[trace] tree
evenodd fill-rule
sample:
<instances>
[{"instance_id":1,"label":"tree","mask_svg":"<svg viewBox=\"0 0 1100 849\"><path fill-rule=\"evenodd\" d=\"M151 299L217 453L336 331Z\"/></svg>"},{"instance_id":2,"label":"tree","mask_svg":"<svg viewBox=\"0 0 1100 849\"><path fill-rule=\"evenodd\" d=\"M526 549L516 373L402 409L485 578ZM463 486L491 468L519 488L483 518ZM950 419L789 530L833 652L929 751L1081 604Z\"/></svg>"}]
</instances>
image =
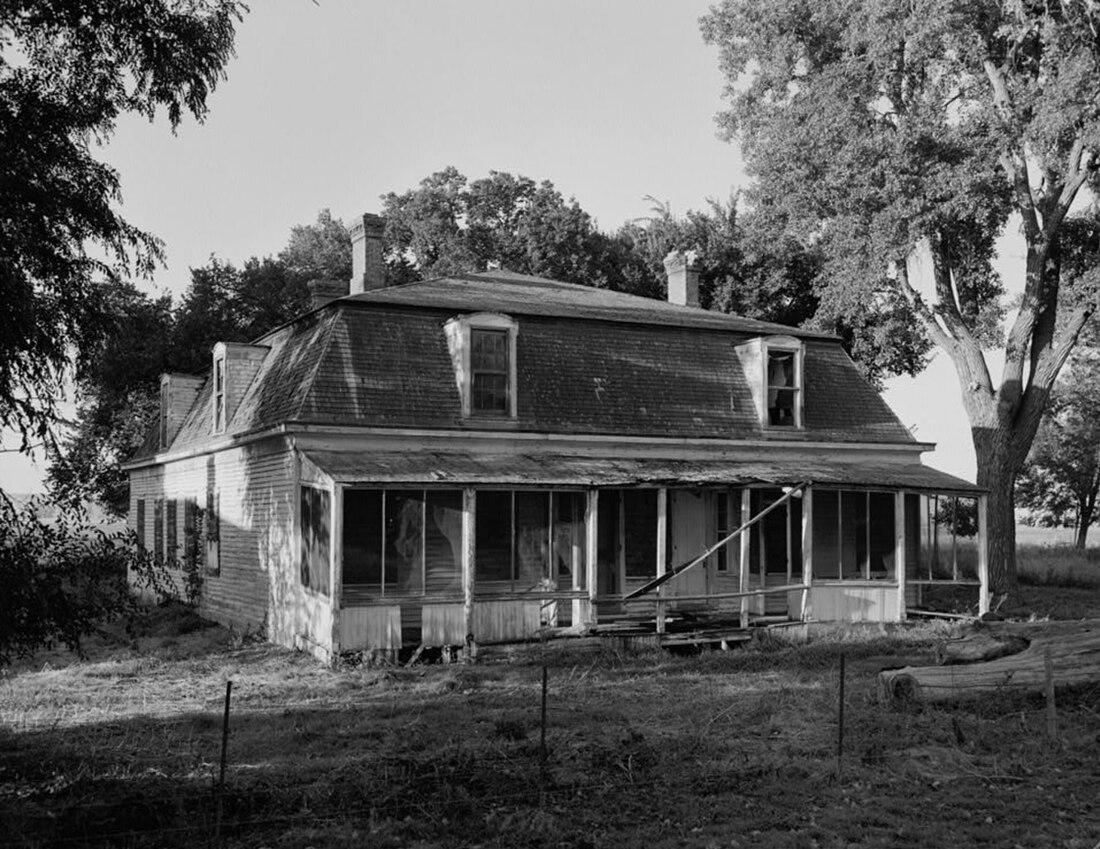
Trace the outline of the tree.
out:
<instances>
[{"instance_id":1,"label":"tree","mask_svg":"<svg viewBox=\"0 0 1100 849\"><path fill-rule=\"evenodd\" d=\"M538 184L529 178L496 171L472 183L452 166L426 177L417 188L398 194L391 192L382 197L388 274L397 283L457 273L485 271L491 262L512 271L607 288L622 289L625 281L619 270L619 255L612 239L598 230L590 217L572 197L567 202L548 180Z\"/></svg>"},{"instance_id":2,"label":"tree","mask_svg":"<svg viewBox=\"0 0 1100 849\"><path fill-rule=\"evenodd\" d=\"M114 207L119 191L118 173L92 157L92 146L110 136L120 113L133 112L153 118L162 108L174 129L187 111L202 121L209 93L224 76L224 68L233 51L234 28L244 8L237 0L118 2L106 0L72 3L15 0L3 4L0 16L0 219L4 225L0 249L0 291L5 307L0 313L0 428L13 428L22 435L22 448L28 448L32 439L48 440L74 353L79 368L83 355L110 330L110 297L103 283L123 279L129 272L148 273L161 256L160 241L123 220Z\"/></svg>"},{"instance_id":3,"label":"tree","mask_svg":"<svg viewBox=\"0 0 1100 849\"><path fill-rule=\"evenodd\" d=\"M1072 525L1076 528L1075 544L1078 549L1085 549L1088 530L1097 519L1097 497L1100 492L1100 349L1079 348L1068 367L1068 375L1059 381L1035 439L1026 464L1017 482L1017 499L1021 505L1031 510L1043 525Z\"/></svg>"},{"instance_id":4,"label":"tree","mask_svg":"<svg viewBox=\"0 0 1100 849\"><path fill-rule=\"evenodd\" d=\"M77 415L74 423L48 452L48 484L54 497L68 504L94 500L114 516L124 516L129 506L129 477L119 466L139 451L159 412L159 378L163 372L200 373L209 369L212 346L219 341L250 341L308 309L310 297L307 285L314 278L351 278L350 242L343 224L322 209L315 224L293 227L288 243L277 258L251 258L240 268L211 256L208 265L192 270L190 287L176 307L167 296L152 300L128 283L103 286L109 315L103 335L84 350L76 383Z\"/></svg>"},{"instance_id":5,"label":"tree","mask_svg":"<svg viewBox=\"0 0 1100 849\"><path fill-rule=\"evenodd\" d=\"M1084 187L1097 188L1097 150L1100 140L1100 8L1088 0L1036 3L949 0L923 5L901 0L724 0L702 20L704 38L719 47L730 108L719 117L727 136L738 138L755 183L747 195L754 209L783 219L788 232L823 251L825 258L817 283L822 313L844 314L851 308L900 311L954 362L977 456L977 483L989 491L990 581L995 593L1016 589L1013 484L1026 459L1055 380L1095 308L1100 270L1066 268L1063 240L1072 205ZM996 238L1018 217L1027 255L1025 291L1007 334L1002 330L1001 282L992 267ZM916 255L923 253L931 270L934 298L925 297L909 274ZM983 349L1002 344L1006 360L999 384L994 383Z\"/></svg>"}]
</instances>

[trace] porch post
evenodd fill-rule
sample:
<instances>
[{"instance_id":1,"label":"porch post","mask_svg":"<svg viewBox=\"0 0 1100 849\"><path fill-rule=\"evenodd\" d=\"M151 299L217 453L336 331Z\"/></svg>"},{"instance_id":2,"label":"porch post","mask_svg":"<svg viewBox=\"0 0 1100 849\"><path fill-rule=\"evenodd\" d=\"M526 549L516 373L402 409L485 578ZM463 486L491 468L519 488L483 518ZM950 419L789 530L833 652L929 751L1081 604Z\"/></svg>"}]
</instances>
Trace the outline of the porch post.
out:
<instances>
[{"instance_id":1,"label":"porch post","mask_svg":"<svg viewBox=\"0 0 1100 849\"><path fill-rule=\"evenodd\" d=\"M586 517L586 535L585 539L586 551L585 555L586 585L588 597L587 604L587 613L583 620L587 626L593 626L597 624L597 608L596 604L598 577L598 490L593 488L587 491Z\"/></svg>"},{"instance_id":2,"label":"porch post","mask_svg":"<svg viewBox=\"0 0 1100 849\"><path fill-rule=\"evenodd\" d=\"M750 535L753 529L747 529L739 535L740 548L739 569L739 592L744 593L748 591L751 566L750 558L751 552L751 540ZM749 488L745 487L741 492L742 501L741 506L741 525L747 524L751 519L751 496ZM742 596L740 600L740 626L743 630L749 627L749 606L750 600L748 596Z\"/></svg>"},{"instance_id":3,"label":"porch post","mask_svg":"<svg viewBox=\"0 0 1100 849\"><path fill-rule=\"evenodd\" d=\"M980 582L979 597L979 615L983 615L989 612L990 602L988 558L988 496L983 494L978 497L978 573Z\"/></svg>"},{"instance_id":4,"label":"porch post","mask_svg":"<svg viewBox=\"0 0 1100 849\"><path fill-rule=\"evenodd\" d=\"M341 650L340 627L342 587L343 533L343 509L344 485L335 482L333 488L331 527L329 577L332 632L331 636L332 656L336 658Z\"/></svg>"},{"instance_id":5,"label":"porch post","mask_svg":"<svg viewBox=\"0 0 1100 849\"><path fill-rule=\"evenodd\" d=\"M662 487L657 490L656 569L656 576L659 577L665 574L667 570L667 519L668 493L666 488ZM656 617L656 630L659 635L665 633L665 606L664 595L665 585L657 588Z\"/></svg>"},{"instance_id":6,"label":"porch post","mask_svg":"<svg viewBox=\"0 0 1100 849\"><path fill-rule=\"evenodd\" d=\"M899 490L895 495L895 571L897 582L897 604L896 615L897 621L905 621L907 617L906 598L907 591L906 552L905 491Z\"/></svg>"},{"instance_id":7,"label":"porch post","mask_svg":"<svg viewBox=\"0 0 1100 849\"><path fill-rule=\"evenodd\" d=\"M476 489L466 487L463 492L461 566L462 574L462 585L464 598L463 611L463 631L466 641L467 651L471 650L470 639L476 640L477 636L474 632L475 551L476 539Z\"/></svg>"},{"instance_id":8,"label":"porch post","mask_svg":"<svg viewBox=\"0 0 1100 849\"><path fill-rule=\"evenodd\" d=\"M801 539L802 562L801 583L807 587L800 592L800 598L799 621L805 621L812 615L812 611L809 586L812 580L813 570L813 491L812 487L806 487L802 494L802 516Z\"/></svg>"}]
</instances>

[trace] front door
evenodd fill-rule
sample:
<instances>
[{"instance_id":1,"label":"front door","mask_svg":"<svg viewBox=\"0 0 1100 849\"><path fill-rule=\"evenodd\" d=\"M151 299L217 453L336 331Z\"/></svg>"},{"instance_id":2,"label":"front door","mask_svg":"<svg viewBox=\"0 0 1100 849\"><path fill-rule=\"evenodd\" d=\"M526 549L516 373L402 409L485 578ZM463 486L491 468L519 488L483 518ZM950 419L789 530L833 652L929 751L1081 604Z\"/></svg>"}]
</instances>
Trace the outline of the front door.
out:
<instances>
[{"instance_id":1,"label":"front door","mask_svg":"<svg viewBox=\"0 0 1100 849\"><path fill-rule=\"evenodd\" d=\"M707 547L707 500L701 490L669 490L668 495L668 513L669 555L667 567L670 571L698 557ZM711 567L709 561L699 564L667 582L666 596L670 598L690 596L705 596L708 588L708 571ZM704 600L700 597L693 604L703 605Z\"/></svg>"}]
</instances>

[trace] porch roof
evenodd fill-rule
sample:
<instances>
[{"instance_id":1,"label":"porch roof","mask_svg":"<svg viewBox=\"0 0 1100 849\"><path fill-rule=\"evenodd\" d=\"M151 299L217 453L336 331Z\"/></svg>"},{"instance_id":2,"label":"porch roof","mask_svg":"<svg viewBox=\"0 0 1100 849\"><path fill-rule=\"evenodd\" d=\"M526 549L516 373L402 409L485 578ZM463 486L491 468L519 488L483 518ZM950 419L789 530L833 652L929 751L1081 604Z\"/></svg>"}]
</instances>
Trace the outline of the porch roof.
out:
<instances>
[{"instance_id":1,"label":"porch roof","mask_svg":"<svg viewBox=\"0 0 1100 849\"><path fill-rule=\"evenodd\" d=\"M980 493L984 490L967 481L916 462L830 462L824 459L740 460L719 459L697 460L586 457L536 454L495 455L433 451L373 453L307 450L305 456L335 481L343 483L386 484L607 487L740 485L757 483L791 485L810 480L813 484L897 488L959 493Z\"/></svg>"}]
</instances>

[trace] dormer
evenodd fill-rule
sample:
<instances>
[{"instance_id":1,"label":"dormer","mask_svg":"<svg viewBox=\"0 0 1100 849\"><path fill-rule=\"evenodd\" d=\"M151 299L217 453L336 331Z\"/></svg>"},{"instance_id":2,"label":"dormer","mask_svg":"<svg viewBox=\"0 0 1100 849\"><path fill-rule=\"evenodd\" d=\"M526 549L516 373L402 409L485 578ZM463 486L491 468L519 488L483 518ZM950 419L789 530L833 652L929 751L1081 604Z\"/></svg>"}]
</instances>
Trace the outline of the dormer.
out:
<instances>
[{"instance_id":1,"label":"dormer","mask_svg":"<svg viewBox=\"0 0 1100 849\"><path fill-rule=\"evenodd\" d=\"M516 365L518 326L516 321L508 316L495 313L479 313L454 317L445 323L444 329L460 396L463 418L489 420L514 420L517 415L517 376Z\"/></svg>"},{"instance_id":2,"label":"dormer","mask_svg":"<svg viewBox=\"0 0 1100 849\"><path fill-rule=\"evenodd\" d=\"M190 375L163 373L160 382L159 427L159 450L167 449L176 437L184 420L194 403L204 382L204 378Z\"/></svg>"},{"instance_id":3,"label":"dormer","mask_svg":"<svg viewBox=\"0 0 1100 849\"><path fill-rule=\"evenodd\" d=\"M218 342L213 349L211 408L212 434L224 433L236 412L240 402L260 367L268 351L268 347L242 343Z\"/></svg>"},{"instance_id":4,"label":"dormer","mask_svg":"<svg viewBox=\"0 0 1100 849\"><path fill-rule=\"evenodd\" d=\"M772 431L799 430L803 428L804 383L803 376L804 346L800 339L788 336L771 336L756 338L737 346L737 352L757 410L759 424L763 429Z\"/></svg>"}]
</instances>

